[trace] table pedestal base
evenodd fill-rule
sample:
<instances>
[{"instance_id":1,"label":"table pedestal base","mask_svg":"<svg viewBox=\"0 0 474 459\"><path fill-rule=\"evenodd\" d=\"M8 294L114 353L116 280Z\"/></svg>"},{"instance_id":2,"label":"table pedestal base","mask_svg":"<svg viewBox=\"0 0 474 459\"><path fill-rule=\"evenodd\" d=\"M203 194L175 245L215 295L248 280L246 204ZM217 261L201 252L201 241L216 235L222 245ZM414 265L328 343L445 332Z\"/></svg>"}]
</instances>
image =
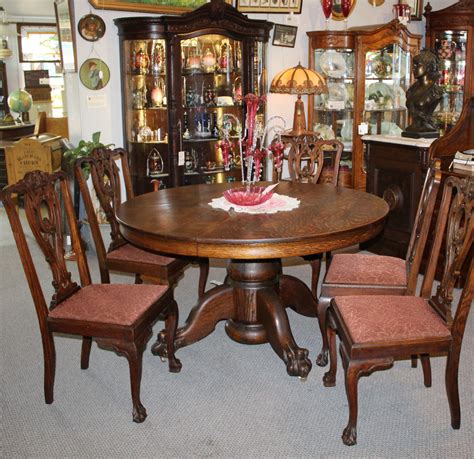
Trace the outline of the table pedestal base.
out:
<instances>
[{"instance_id":1,"label":"table pedestal base","mask_svg":"<svg viewBox=\"0 0 474 459\"><path fill-rule=\"evenodd\" d=\"M317 303L307 286L300 280L288 275L281 275L281 260L248 261L244 260L230 260L227 268L229 283L212 289L205 294L198 304L192 310L184 326L177 331L175 342L175 349L189 345L203 338L212 332L219 321L227 320L225 329L228 335L234 340L244 344L260 344L269 342L274 350L285 363L290 376L306 377L311 369L311 363L308 357L308 350L298 347L293 337L285 308L289 307L304 315L316 317ZM154 355L166 356L165 333L161 331L152 349Z\"/></svg>"}]
</instances>

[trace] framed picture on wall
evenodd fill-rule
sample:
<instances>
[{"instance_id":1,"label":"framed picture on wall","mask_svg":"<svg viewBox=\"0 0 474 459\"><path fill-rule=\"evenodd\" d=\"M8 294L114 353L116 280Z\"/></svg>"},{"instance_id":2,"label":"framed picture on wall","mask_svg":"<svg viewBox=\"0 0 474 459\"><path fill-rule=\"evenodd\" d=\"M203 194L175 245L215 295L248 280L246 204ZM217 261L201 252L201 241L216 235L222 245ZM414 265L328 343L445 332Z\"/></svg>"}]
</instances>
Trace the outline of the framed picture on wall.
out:
<instances>
[{"instance_id":1,"label":"framed picture on wall","mask_svg":"<svg viewBox=\"0 0 474 459\"><path fill-rule=\"evenodd\" d=\"M409 5L411 9L411 20L421 21L422 19L423 7L423 0L404 0L404 3Z\"/></svg>"},{"instance_id":2,"label":"framed picture on wall","mask_svg":"<svg viewBox=\"0 0 474 459\"><path fill-rule=\"evenodd\" d=\"M289 47L294 48L295 44L297 32L297 26L291 26L280 24L275 24L272 45L276 46Z\"/></svg>"},{"instance_id":3,"label":"framed picture on wall","mask_svg":"<svg viewBox=\"0 0 474 459\"><path fill-rule=\"evenodd\" d=\"M89 2L95 9L105 9L125 11L144 12L156 14L160 13L169 14L179 14L192 11L208 2L208 0L89 0ZM227 3L232 4L232 0L225 0Z\"/></svg>"},{"instance_id":4,"label":"framed picture on wall","mask_svg":"<svg viewBox=\"0 0 474 459\"><path fill-rule=\"evenodd\" d=\"M285 14L290 13L301 14L302 0L237 0L236 6L237 10L244 13L248 12L255 13L281 13Z\"/></svg>"}]
</instances>

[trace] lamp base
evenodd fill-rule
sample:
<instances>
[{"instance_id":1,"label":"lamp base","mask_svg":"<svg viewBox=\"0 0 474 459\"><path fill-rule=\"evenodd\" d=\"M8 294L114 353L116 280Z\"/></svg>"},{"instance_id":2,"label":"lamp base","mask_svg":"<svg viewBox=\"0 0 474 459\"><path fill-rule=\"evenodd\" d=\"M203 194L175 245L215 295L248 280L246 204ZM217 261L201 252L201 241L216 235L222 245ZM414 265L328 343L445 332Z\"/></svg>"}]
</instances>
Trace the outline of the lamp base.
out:
<instances>
[{"instance_id":1,"label":"lamp base","mask_svg":"<svg viewBox=\"0 0 474 459\"><path fill-rule=\"evenodd\" d=\"M296 134L293 135L302 135L306 130L306 122L305 117L304 104L301 99L301 95L298 95L298 98L295 103L294 118L293 123L293 127L292 131Z\"/></svg>"}]
</instances>

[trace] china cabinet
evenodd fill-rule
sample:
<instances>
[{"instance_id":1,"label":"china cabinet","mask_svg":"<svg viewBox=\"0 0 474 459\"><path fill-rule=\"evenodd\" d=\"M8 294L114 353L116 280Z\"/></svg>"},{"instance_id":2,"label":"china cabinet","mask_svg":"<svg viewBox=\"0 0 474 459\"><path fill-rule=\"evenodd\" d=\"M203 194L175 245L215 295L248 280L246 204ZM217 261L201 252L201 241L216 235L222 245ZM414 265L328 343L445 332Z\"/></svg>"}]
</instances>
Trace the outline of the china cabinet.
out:
<instances>
[{"instance_id":1,"label":"china cabinet","mask_svg":"<svg viewBox=\"0 0 474 459\"><path fill-rule=\"evenodd\" d=\"M462 0L441 10L433 11L429 3L425 6L426 28L426 47L434 49L440 61L440 77L439 84L445 88L445 94L441 103L435 111L441 132L447 132L457 123L465 100L474 94L474 77L473 73L474 59L474 0Z\"/></svg>"},{"instance_id":2,"label":"china cabinet","mask_svg":"<svg viewBox=\"0 0 474 459\"><path fill-rule=\"evenodd\" d=\"M131 169L136 193L142 193L152 188L150 183L153 178L159 179L162 187L200 183L215 183L240 180L240 149L237 141L244 129L245 113L243 96L251 92L261 96L267 90L265 63L267 42L273 23L249 19L231 6L219 0L213 0L191 13L175 16L121 18L115 20L121 40L122 80L125 142L130 153ZM229 141L230 151L222 149L224 138Z\"/></svg>"},{"instance_id":3,"label":"china cabinet","mask_svg":"<svg viewBox=\"0 0 474 459\"><path fill-rule=\"evenodd\" d=\"M319 132L324 137L336 137L345 144L343 162L350 162L352 166L353 184L355 188L364 189L366 184L366 170L363 144L360 136L367 134L399 135L407 123L406 92L411 82L411 65L413 56L420 51L421 36L412 34L396 19L385 25L359 28L352 28L345 31L324 31L308 32L309 42L309 66L326 76L329 92L320 96L310 96L308 118L312 129Z\"/></svg>"}]
</instances>

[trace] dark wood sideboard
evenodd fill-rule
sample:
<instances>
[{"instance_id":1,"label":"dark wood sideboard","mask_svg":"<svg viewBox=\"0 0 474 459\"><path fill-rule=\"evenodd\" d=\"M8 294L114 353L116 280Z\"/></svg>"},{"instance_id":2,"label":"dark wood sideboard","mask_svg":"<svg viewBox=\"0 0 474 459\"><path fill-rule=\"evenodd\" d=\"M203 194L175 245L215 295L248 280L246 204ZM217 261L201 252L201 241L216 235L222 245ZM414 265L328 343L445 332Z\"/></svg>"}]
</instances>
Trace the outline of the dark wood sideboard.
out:
<instances>
[{"instance_id":1,"label":"dark wood sideboard","mask_svg":"<svg viewBox=\"0 0 474 459\"><path fill-rule=\"evenodd\" d=\"M399 137L378 135L367 135L362 138L366 152L367 176L367 191L384 198L389 205L390 210L384 231L375 239L365 244L364 248L375 253L405 258L416 213L417 208L430 158L429 150L434 139L411 139Z\"/></svg>"}]
</instances>

